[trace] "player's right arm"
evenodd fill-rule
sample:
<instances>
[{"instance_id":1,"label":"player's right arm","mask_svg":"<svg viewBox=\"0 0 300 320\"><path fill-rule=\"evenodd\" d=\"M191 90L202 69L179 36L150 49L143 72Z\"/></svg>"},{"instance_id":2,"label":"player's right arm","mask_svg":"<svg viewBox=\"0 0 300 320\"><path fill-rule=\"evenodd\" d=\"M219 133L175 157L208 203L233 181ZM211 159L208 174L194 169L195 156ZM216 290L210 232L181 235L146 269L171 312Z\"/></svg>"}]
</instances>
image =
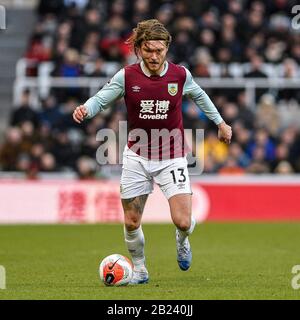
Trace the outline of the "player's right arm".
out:
<instances>
[{"instance_id":1,"label":"player's right arm","mask_svg":"<svg viewBox=\"0 0 300 320\"><path fill-rule=\"evenodd\" d=\"M124 86L124 82L125 73L124 69L122 69L116 73L112 79L99 91L92 97L87 100L84 104L77 107L76 108L73 113L73 118L77 123L81 123L85 119L89 119L95 116L97 113L102 111L109 107L110 104L116 100L124 96L125 92Z\"/></svg>"}]
</instances>

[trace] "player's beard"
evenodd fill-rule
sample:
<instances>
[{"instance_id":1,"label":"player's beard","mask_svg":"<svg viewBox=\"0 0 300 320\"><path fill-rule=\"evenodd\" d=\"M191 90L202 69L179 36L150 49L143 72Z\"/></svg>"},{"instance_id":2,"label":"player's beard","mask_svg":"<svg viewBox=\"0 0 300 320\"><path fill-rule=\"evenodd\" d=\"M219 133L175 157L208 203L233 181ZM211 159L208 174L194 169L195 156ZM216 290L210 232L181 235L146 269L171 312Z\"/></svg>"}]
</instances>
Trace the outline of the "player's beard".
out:
<instances>
[{"instance_id":1,"label":"player's beard","mask_svg":"<svg viewBox=\"0 0 300 320\"><path fill-rule=\"evenodd\" d=\"M158 74L162 71L162 67L165 61L164 59L161 63L158 62L154 63L148 62L144 60L144 63L146 67L150 72L151 74L156 75L160 75Z\"/></svg>"}]
</instances>

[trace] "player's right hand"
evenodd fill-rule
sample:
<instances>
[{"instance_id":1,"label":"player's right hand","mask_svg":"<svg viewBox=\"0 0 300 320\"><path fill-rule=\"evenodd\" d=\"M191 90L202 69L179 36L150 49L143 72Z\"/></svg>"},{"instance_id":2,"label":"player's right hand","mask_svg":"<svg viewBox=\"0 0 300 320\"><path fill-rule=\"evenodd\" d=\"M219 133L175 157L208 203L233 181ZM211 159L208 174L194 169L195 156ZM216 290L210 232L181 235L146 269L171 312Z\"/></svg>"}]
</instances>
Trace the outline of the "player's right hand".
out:
<instances>
[{"instance_id":1,"label":"player's right hand","mask_svg":"<svg viewBox=\"0 0 300 320\"><path fill-rule=\"evenodd\" d=\"M74 121L80 124L88 114L87 109L84 105L81 105L77 107L76 108L73 113L73 117Z\"/></svg>"}]
</instances>

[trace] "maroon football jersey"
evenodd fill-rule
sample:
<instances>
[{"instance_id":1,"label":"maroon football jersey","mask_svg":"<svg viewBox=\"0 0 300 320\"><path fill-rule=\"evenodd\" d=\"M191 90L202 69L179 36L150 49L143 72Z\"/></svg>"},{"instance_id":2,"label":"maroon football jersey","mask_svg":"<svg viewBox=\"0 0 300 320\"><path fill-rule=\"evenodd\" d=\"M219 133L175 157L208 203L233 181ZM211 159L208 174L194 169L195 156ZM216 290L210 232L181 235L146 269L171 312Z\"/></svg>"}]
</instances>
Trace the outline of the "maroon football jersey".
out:
<instances>
[{"instance_id":1,"label":"maroon football jersey","mask_svg":"<svg viewBox=\"0 0 300 320\"><path fill-rule=\"evenodd\" d=\"M168 63L168 71L162 76L146 76L138 63L125 67L125 94L124 98L127 107L129 128L128 147L139 155L152 159L167 159L180 157L184 157L184 135L182 113L182 100L183 88L186 78L186 72L183 67L172 63ZM139 137L141 132L144 133L143 138ZM147 135L145 140L145 132Z\"/></svg>"}]
</instances>

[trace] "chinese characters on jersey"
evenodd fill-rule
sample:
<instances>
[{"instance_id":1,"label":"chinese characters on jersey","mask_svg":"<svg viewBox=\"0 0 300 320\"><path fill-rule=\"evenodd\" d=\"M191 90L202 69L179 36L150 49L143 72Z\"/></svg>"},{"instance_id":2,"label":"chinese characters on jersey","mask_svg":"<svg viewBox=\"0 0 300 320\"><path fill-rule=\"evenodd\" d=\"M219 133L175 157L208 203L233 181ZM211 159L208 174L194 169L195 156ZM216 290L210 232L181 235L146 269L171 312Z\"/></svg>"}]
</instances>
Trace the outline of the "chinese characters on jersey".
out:
<instances>
[{"instance_id":1,"label":"chinese characters on jersey","mask_svg":"<svg viewBox=\"0 0 300 320\"><path fill-rule=\"evenodd\" d=\"M140 105L140 111L139 118L144 119L167 119L168 115L167 113L169 109L170 100L141 100Z\"/></svg>"}]
</instances>

